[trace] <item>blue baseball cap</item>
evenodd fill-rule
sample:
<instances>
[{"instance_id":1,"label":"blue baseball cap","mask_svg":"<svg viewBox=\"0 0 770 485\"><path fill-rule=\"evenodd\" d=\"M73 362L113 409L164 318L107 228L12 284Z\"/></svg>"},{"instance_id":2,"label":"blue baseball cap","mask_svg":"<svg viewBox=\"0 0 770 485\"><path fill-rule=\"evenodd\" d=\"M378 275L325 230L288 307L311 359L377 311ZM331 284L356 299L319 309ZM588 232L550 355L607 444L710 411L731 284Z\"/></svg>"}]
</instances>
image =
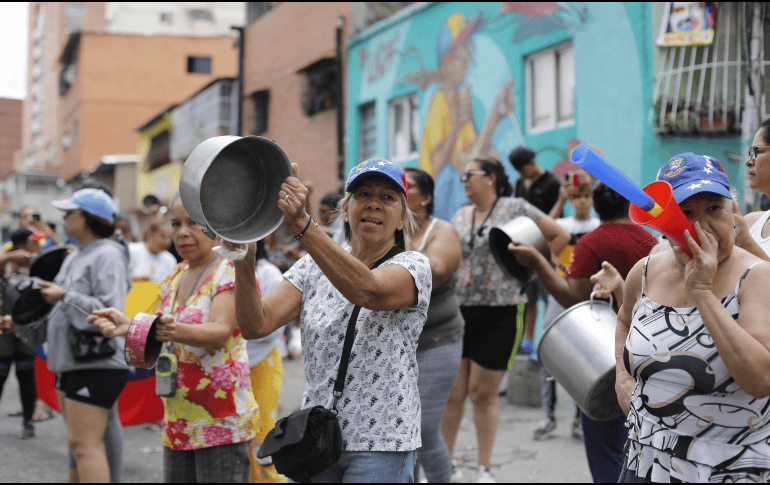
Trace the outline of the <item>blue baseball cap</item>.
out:
<instances>
[{"instance_id":1,"label":"blue baseball cap","mask_svg":"<svg viewBox=\"0 0 770 485\"><path fill-rule=\"evenodd\" d=\"M114 221L115 206L112 198L105 192L99 189L88 188L76 191L69 199L57 200L52 202L53 206L61 210L80 210L101 218L111 223Z\"/></svg>"},{"instance_id":2,"label":"blue baseball cap","mask_svg":"<svg viewBox=\"0 0 770 485\"><path fill-rule=\"evenodd\" d=\"M379 158L373 158L360 163L350 171L346 184L346 192L350 192L351 187L356 183L366 178L373 176L383 176L395 183L396 185L406 196L407 192L407 185L405 171L400 165L394 164L385 159Z\"/></svg>"},{"instance_id":3,"label":"blue baseball cap","mask_svg":"<svg viewBox=\"0 0 770 485\"><path fill-rule=\"evenodd\" d=\"M717 159L706 155L697 155L687 152L675 156L659 170L656 179L669 182L673 189L673 195L677 203L681 203L686 199L700 192L709 192L717 194L729 199L733 198L729 191L730 187L728 176Z\"/></svg>"}]
</instances>

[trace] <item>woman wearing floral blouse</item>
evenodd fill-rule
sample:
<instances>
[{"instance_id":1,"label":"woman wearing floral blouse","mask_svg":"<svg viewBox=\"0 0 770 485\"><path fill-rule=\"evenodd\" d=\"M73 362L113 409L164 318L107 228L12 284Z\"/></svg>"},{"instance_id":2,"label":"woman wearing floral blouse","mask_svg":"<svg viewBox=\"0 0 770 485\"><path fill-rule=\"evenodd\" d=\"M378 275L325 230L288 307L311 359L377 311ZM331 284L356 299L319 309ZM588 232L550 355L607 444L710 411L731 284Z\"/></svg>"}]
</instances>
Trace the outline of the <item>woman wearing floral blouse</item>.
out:
<instances>
[{"instance_id":1,"label":"woman wearing floral blouse","mask_svg":"<svg viewBox=\"0 0 770 485\"><path fill-rule=\"evenodd\" d=\"M307 408L319 405L331 410L333 402L333 382L336 377L349 318L355 306L361 306L342 396L336 405L342 436L342 456L336 464L312 478L314 483L373 482L412 482L414 471L415 450L420 447L420 401L417 383L416 347L427 313L432 284L429 260L424 255L410 250L392 256L393 247L408 248L413 219L407 206L405 173L401 167L382 159L371 159L352 169L346 185L347 195L340 204L346 235L351 245L349 252L332 240L305 212L307 189L295 175L287 178L281 186L277 205L284 214L287 227L308 253L284 275L284 280L261 300L253 276L255 244L251 244L246 258L236 263L236 313L240 329L247 338L260 338L299 316L302 335L303 365L307 380L302 407ZM384 257L388 258L376 269L369 268ZM228 249L237 246L222 242Z\"/></svg>"},{"instance_id":2,"label":"woman wearing floral blouse","mask_svg":"<svg viewBox=\"0 0 770 485\"><path fill-rule=\"evenodd\" d=\"M473 407L479 450L479 481L493 481L489 467L499 414L498 390L516 346L521 340L523 328L516 320L524 311L518 307L528 302L519 281L505 275L492 256L488 240L489 230L522 215L528 217L536 223L550 244L553 254L559 254L570 240L570 235L552 219L521 198L511 198L512 187L500 161L478 159L468 163L462 176L465 192L471 203L459 209L452 221L460 237L464 261L459 268L460 280L457 293L465 323L465 332L460 370L450 395L442 426L444 436L451 454L464 411L465 398L470 395ZM454 478L459 479L459 470L455 470Z\"/></svg>"},{"instance_id":3,"label":"woman wearing floral blouse","mask_svg":"<svg viewBox=\"0 0 770 485\"><path fill-rule=\"evenodd\" d=\"M250 463L248 449L259 425L258 413L249 378L250 369L245 342L236 326L233 291L235 276L233 264L212 250L216 242L208 238L186 212L177 194L171 201L172 237L179 253L185 260L174 268L161 285L157 311L163 314L156 326L156 339L165 343L162 351L174 354L179 362L175 397L162 397L164 404L163 437L165 482L248 482ZM96 311L89 319L105 336L126 335L130 321L125 315L112 308Z\"/></svg>"}]
</instances>

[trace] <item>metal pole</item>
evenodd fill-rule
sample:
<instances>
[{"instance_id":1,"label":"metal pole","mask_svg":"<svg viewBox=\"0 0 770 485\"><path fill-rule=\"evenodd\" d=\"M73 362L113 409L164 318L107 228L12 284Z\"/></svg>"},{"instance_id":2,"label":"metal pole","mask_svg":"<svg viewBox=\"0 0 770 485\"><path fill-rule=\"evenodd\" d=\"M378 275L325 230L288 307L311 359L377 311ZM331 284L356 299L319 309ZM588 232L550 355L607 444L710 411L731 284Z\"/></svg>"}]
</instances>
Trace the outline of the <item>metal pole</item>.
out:
<instances>
[{"instance_id":1,"label":"metal pole","mask_svg":"<svg viewBox=\"0 0 770 485\"><path fill-rule=\"evenodd\" d=\"M242 124L243 112L243 80L244 58L244 39L245 27L231 26L231 29L237 31L239 35L238 40L238 63L237 86L237 130L236 132L238 136L243 136Z\"/></svg>"},{"instance_id":2,"label":"metal pole","mask_svg":"<svg viewBox=\"0 0 770 485\"><path fill-rule=\"evenodd\" d=\"M759 71L762 65L761 50L762 29L761 8L760 2L751 2L745 5L740 5L752 16L744 22L746 28L751 22L751 37L749 41L749 49L746 68L747 74L747 80L745 88L745 99L742 117L742 156L746 154L752 142L759 125L759 112L758 105L762 95L762 88L759 84ZM746 167L742 163L741 168L742 176L744 211L758 210L756 206L759 201L754 191L750 189Z\"/></svg>"},{"instance_id":3,"label":"metal pole","mask_svg":"<svg viewBox=\"0 0 770 485\"><path fill-rule=\"evenodd\" d=\"M343 28L345 20L341 15L337 20L336 35L336 95L337 107L336 105L337 123L337 160L338 182L339 191L343 189L345 178L345 162L344 139L344 117L343 88L343 67L344 63L342 50L343 44Z\"/></svg>"}]
</instances>

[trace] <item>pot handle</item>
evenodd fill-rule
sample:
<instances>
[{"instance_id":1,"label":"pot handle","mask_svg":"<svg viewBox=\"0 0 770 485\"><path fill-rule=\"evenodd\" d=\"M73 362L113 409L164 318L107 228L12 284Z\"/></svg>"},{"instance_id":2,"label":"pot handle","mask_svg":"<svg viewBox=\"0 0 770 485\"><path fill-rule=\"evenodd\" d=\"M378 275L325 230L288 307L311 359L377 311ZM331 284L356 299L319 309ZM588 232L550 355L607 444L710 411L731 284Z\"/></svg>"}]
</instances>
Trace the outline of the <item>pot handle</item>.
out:
<instances>
[{"instance_id":1,"label":"pot handle","mask_svg":"<svg viewBox=\"0 0 770 485\"><path fill-rule=\"evenodd\" d=\"M592 316L598 321L599 317L594 311L593 307L594 297L597 292L592 292L590 295L590 311ZM611 309L614 308L613 305L613 298L612 293L610 293L609 300L609 304Z\"/></svg>"},{"instance_id":2,"label":"pot handle","mask_svg":"<svg viewBox=\"0 0 770 485\"><path fill-rule=\"evenodd\" d=\"M213 240L216 238L216 235L210 227L206 225L204 225L204 228L202 232L208 237Z\"/></svg>"}]
</instances>

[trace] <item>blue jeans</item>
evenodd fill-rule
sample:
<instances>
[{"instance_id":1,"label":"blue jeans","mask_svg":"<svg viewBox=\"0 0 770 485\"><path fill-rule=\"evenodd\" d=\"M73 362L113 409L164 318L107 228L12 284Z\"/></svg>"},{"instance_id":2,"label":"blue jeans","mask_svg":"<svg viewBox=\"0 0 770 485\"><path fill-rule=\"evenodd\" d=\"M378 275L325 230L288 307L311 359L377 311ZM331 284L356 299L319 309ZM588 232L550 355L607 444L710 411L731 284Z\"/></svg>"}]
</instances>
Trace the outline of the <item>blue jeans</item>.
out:
<instances>
[{"instance_id":1,"label":"blue jeans","mask_svg":"<svg viewBox=\"0 0 770 485\"><path fill-rule=\"evenodd\" d=\"M366 452L342 451L339 461L327 470L313 477L313 483L414 483L414 475L415 451L395 452Z\"/></svg>"},{"instance_id":2,"label":"blue jeans","mask_svg":"<svg viewBox=\"0 0 770 485\"><path fill-rule=\"evenodd\" d=\"M430 483L448 483L451 478L451 461L448 448L441 432L441 425L450 392L458 374L462 353L462 339L456 342L443 345L422 351L418 350L416 355L419 373L418 386L421 402L421 435L422 447L417 450L417 461L415 471L415 478L419 479L418 470L421 465L427 478Z\"/></svg>"},{"instance_id":3,"label":"blue jeans","mask_svg":"<svg viewBox=\"0 0 770 485\"><path fill-rule=\"evenodd\" d=\"M618 483L624 463L625 453L624 447L628 437L628 431L624 424L626 420L626 415L607 421L593 421L581 412L583 426L584 442L590 470L593 478L594 483Z\"/></svg>"}]
</instances>

